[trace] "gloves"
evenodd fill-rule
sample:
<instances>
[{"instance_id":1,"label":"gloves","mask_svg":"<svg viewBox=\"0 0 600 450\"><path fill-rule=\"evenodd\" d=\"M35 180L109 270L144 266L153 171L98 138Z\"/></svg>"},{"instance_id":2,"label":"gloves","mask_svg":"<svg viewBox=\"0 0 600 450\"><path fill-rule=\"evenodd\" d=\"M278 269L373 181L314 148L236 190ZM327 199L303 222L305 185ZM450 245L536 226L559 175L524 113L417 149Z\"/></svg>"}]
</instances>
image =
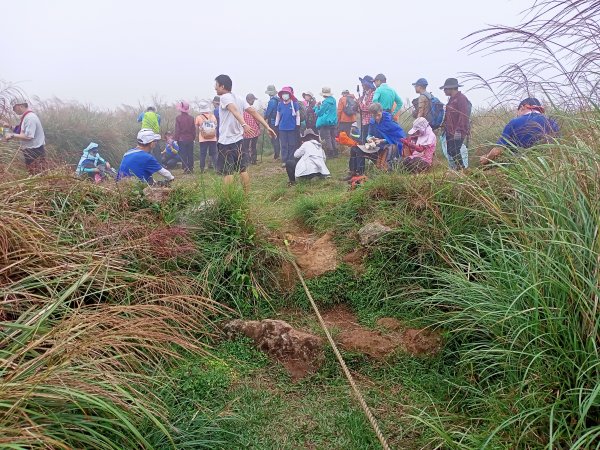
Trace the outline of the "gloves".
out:
<instances>
[{"instance_id":1,"label":"gloves","mask_svg":"<svg viewBox=\"0 0 600 450\"><path fill-rule=\"evenodd\" d=\"M462 136L460 132L458 131L457 130L454 134L453 138L454 140L458 140L462 139Z\"/></svg>"}]
</instances>

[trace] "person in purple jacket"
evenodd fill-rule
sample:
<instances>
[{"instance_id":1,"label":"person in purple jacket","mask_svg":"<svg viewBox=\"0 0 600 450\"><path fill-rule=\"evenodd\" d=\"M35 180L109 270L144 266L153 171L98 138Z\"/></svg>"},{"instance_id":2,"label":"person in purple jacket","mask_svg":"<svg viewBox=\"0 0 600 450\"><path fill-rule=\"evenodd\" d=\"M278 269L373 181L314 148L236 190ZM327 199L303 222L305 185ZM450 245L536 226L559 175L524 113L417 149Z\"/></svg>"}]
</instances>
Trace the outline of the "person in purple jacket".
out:
<instances>
[{"instance_id":1,"label":"person in purple jacket","mask_svg":"<svg viewBox=\"0 0 600 450\"><path fill-rule=\"evenodd\" d=\"M194 118L189 114L190 104L184 101L182 101L177 104L177 108L180 114L176 117L174 139L179 146L179 155L181 159L184 173L193 173L194 163L194 142L196 134L196 130Z\"/></svg>"}]
</instances>

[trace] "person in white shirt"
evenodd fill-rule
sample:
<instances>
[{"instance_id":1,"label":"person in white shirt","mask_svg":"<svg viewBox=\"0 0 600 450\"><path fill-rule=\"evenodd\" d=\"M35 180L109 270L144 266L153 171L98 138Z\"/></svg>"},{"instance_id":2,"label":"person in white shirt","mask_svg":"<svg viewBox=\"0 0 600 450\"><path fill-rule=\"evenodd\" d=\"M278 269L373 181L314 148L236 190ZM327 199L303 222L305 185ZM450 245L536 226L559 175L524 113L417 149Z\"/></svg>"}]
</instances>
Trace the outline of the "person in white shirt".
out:
<instances>
[{"instance_id":1,"label":"person in white shirt","mask_svg":"<svg viewBox=\"0 0 600 450\"><path fill-rule=\"evenodd\" d=\"M276 137L276 133L272 130L262 116L243 98L239 98L231 92L232 88L232 79L226 75L218 75L215 80L215 91L220 96L219 115L219 130L217 164L217 173L223 175L225 184L233 183L233 174L239 172L245 192L249 190L250 179L247 171L248 165L248 155L244 153L242 147L244 130L250 126L243 119L244 111L250 114L266 129L270 136Z\"/></svg>"},{"instance_id":2,"label":"person in white shirt","mask_svg":"<svg viewBox=\"0 0 600 450\"><path fill-rule=\"evenodd\" d=\"M311 129L306 129L301 137L302 144L294 153L294 159L289 159L286 163L286 169L289 180L288 186L293 186L298 178L307 179L318 177L326 177L330 175L330 172L326 165L326 156L319 139L319 135Z\"/></svg>"},{"instance_id":3,"label":"person in white shirt","mask_svg":"<svg viewBox=\"0 0 600 450\"><path fill-rule=\"evenodd\" d=\"M21 117L20 124L13 128L13 133L9 133L4 136L7 141L13 139L20 141L20 149L23 153L26 166L30 175L34 175L46 170L45 134L39 117L29 109L27 101L21 98L16 98L11 102L13 111ZM10 124L5 122L4 127L10 127Z\"/></svg>"}]
</instances>

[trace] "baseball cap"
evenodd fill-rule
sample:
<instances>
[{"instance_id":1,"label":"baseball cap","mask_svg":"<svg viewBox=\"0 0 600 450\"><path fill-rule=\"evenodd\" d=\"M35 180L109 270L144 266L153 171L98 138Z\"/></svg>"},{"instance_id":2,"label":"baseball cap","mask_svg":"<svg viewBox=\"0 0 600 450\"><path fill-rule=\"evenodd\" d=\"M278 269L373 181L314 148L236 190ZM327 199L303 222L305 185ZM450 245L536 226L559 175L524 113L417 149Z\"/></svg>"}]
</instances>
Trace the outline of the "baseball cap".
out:
<instances>
[{"instance_id":1,"label":"baseball cap","mask_svg":"<svg viewBox=\"0 0 600 450\"><path fill-rule=\"evenodd\" d=\"M424 78L419 78L416 82L411 85L416 86L420 86L427 87L428 85L428 81Z\"/></svg>"},{"instance_id":2,"label":"baseball cap","mask_svg":"<svg viewBox=\"0 0 600 450\"><path fill-rule=\"evenodd\" d=\"M145 128L139 131L137 135L137 141L138 143L143 145L147 145L153 142L157 141L161 139L161 135L156 133L153 130Z\"/></svg>"}]
</instances>

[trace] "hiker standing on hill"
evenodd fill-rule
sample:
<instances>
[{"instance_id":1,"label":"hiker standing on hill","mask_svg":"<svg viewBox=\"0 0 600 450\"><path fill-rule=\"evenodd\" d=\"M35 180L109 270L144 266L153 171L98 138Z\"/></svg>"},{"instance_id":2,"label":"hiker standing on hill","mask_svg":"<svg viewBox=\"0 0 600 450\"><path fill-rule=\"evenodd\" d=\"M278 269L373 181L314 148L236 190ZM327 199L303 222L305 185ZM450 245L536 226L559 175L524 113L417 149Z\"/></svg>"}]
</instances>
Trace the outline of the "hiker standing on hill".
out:
<instances>
[{"instance_id":1,"label":"hiker standing on hill","mask_svg":"<svg viewBox=\"0 0 600 450\"><path fill-rule=\"evenodd\" d=\"M363 88L362 94L359 98L359 106L361 113L361 119L360 140L361 144L365 144L368 133L370 121L372 117L369 111L369 108L373 102L374 93L376 88L373 77L366 75L363 78L359 78Z\"/></svg>"},{"instance_id":2,"label":"hiker standing on hill","mask_svg":"<svg viewBox=\"0 0 600 450\"><path fill-rule=\"evenodd\" d=\"M377 74L374 81L376 88L373 98L373 102L380 103L384 111L390 112L393 117L397 115L402 107L403 103L396 91L387 85L385 74Z\"/></svg>"},{"instance_id":3,"label":"hiker standing on hill","mask_svg":"<svg viewBox=\"0 0 600 450\"><path fill-rule=\"evenodd\" d=\"M265 119L269 125L277 134L277 136L271 138L271 142L274 150L274 159L276 160L280 158L280 142L278 134L278 130L275 124L276 120L277 110L279 102L278 92L274 85L269 85L265 92L270 97L264 115Z\"/></svg>"},{"instance_id":4,"label":"hiker standing on hill","mask_svg":"<svg viewBox=\"0 0 600 450\"><path fill-rule=\"evenodd\" d=\"M155 134L160 134L161 117L153 106L148 106L145 112L140 113L136 121L141 124L141 129L149 129L153 130ZM160 145L161 144L157 143L154 148L155 155L156 159L160 157Z\"/></svg>"},{"instance_id":5,"label":"hiker standing on hill","mask_svg":"<svg viewBox=\"0 0 600 450\"><path fill-rule=\"evenodd\" d=\"M332 97L331 88L323 86L321 96L325 99L317 104L314 109L317 117L316 125L328 158L334 158L338 156L338 152L335 139L336 135L337 115L336 100Z\"/></svg>"},{"instance_id":6,"label":"hiker standing on hill","mask_svg":"<svg viewBox=\"0 0 600 450\"><path fill-rule=\"evenodd\" d=\"M316 125L317 117L314 109L316 105L316 99L314 95L311 91L308 91L304 93L303 92L302 96L306 104L306 114L305 121L306 129L315 130L317 129Z\"/></svg>"},{"instance_id":7,"label":"hiker standing on hill","mask_svg":"<svg viewBox=\"0 0 600 450\"><path fill-rule=\"evenodd\" d=\"M428 83L426 79L420 78L413 84L415 91L419 96L413 100L413 104L414 108L413 116L415 119L421 117L427 119L428 122L431 122L431 94L428 93L427 90Z\"/></svg>"},{"instance_id":8,"label":"hiker standing on hill","mask_svg":"<svg viewBox=\"0 0 600 450\"><path fill-rule=\"evenodd\" d=\"M200 169L202 174L205 171L207 155L209 158L209 168L216 164L217 158L217 143L218 121L213 111L213 105L208 101L202 101L198 103L199 113L195 120L197 131L200 150Z\"/></svg>"},{"instance_id":9,"label":"hiker standing on hill","mask_svg":"<svg viewBox=\"0 0 600 450\"><path fill-rule=\"evenodd\" d=\"M470 130L469 120L471 112L471 104L467 98L459 89L461 86L456 78L448 78L442 87L440 87L449 98L446 110L443 126L445 131L447 146L448 159L452 161L456 170L463 170L465 167L461 155L461 148Z\"/></svg>"},{"instance_id":10,"label":"hiker standing on hill","mask_svg":"<svg viewBox=\"0 0 600 450\"><path fill-rule=\"evenodd\" d=\"M244 129L243 151L247 153L251 164L256 165L257 163L257 145L260 134L260 128L259 124L249 112L244 111L244 120L250 126ZM257 98L251 93L246 96L246 100L249 105L253 107Z\"/></svg>"},{"instance_id":11,"label":"hiker standing on hill","mask_svg":"<svg viewBox=\"0 0 600 450\"><path fill-rule=\"evenodd\" d=\"M344 90L338 104L337 110L338 128L338 133L345 132L349 137L351 134L352 125L356 120L356 115L358 111L358 103L355 97L351 94L349 90Z\"/></svg>"},{"instance_id":12,"label":"hiker standing on hill","mask_svg":"<svg viewBox=\"0 0 600 450\"><path fill-rule=\"evenodd\" d=\"M232 79L228 76L223 74L215 77L215 89L220 98L220 117L218 149L217 172L224 176L224 181L227 185L233 182L233 173L239 172L245 192L249 191L250 179L247 171L248 157L242 150L244 130L250 127L243 119L243 112L246 111L254 117L267 131L271 137L276 137L276 133L259 113L243 99L237 97L232 91Z\"/></svg>"},{"instance_id":13,"label":"hiker standing on hill","mask_svg":"<svg viewBox=\"0 0 600 450\"><path fill-rule=\"evenodd\" d=\"M519 149L527 149L541 143L547 143L558 136L559 132L559 125L552 119L548 118L545 114L545 109L537 98L529 97L520 102L517 111L517 117L511 120L505 127L495 147L487 154L479 159L482 165L489 164L500 156L507 147L514 154L518 154Z\"/></svg>"},{"instance_id":14,"label":"hiker standing on hill","mask_svg":"<svg viewBox=\"0 0 600 450\"><path fill-rule=\"evenodd\" d=\"M174 139L176 140L179 146L179 152L182 162L182 167L185 173L189 174L193 173L194 165L194 143L196 134L196 130L194 118L189 114L190 104L184 101L180 101L177 105L177 110L181 113L176 117L175 126Z\"/></svg>"},{"instance_id":15,"label":"hiker standing on hill","mask_svg":"<svg viewBox=\"0 0 600 450\"><path fill-rule=\"evenodd\" d=\"M279 131L279 138L281 149L282 167L284 167L288 159L292 158L294 152L298 146L297 138L301 120L299 103L294 95L291 87L287 86L282 88L278 94L280 99L277 109L275 124Z\"/></svg>"},{"instance_id":16,"label":"hiker standing on hill","mask_svg":"<svg viewBox=\"0 0 600 450\"><path fill-rule=\"evenodd\" d=\"M17 139L20 143L20 149L23 154L26 167L30 175L35 175L47 169L45 145L45 134L40 119L34 112L29 109L27 101L23 99L13 99L12 103L12 108L14 113L21 117L19 125L12 128L13 132L5 135L5 140ZM10 128L10 124L6 123L3 126Z\"/></svg>"}]
</instances>

